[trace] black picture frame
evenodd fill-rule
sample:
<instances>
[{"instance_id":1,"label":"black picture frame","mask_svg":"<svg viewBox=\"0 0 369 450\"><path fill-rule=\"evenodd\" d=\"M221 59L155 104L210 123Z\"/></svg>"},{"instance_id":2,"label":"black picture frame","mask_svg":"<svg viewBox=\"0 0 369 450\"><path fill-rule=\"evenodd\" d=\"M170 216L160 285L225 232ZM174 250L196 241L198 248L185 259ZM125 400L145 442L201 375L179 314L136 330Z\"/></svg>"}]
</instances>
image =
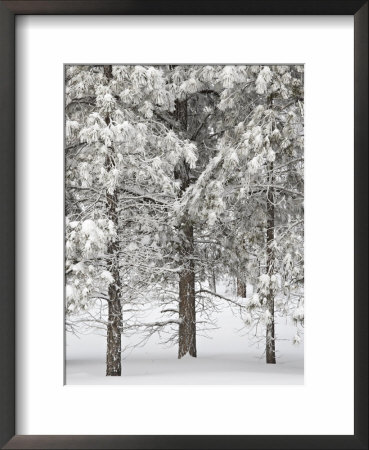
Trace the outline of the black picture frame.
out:
<instances>
[{"instance_id":1,"label":"black picture frame","mask_svg":"<svg viewBox=\"0 0 369 450\"><path fill-rule=\"evenodd\" d=\"M177 2L170 0L59 0L27 1L0 1L0 247L1 251L0 270L0 445L7 449L95 449L99 448L122 449L221 449L368 449L368 218L368 2L364 0L291 0L192 0ZM354 409L354 436L302 436L298 435L284 436L135 436L131 435L109 436L53 436L15 435L15 374L15 296L16 292L15 261L16 244L15 239L15 160L15 17L21 14L194 14L219 15L239 14L282 15L354 15L355 67L354 114L355 121L354 140L355 191L354 206L354 252L354 296L355 318Z\"/></svg>"}]
</instances>

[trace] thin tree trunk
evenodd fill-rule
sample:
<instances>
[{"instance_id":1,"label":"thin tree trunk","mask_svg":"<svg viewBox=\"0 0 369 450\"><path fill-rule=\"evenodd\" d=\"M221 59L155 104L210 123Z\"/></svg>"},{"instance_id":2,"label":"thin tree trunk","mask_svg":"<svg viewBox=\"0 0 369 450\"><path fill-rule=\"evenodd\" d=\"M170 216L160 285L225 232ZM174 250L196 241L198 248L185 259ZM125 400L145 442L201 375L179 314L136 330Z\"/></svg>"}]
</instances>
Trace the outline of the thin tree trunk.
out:
<instances>
[{"instance_id":1,"label":"thin tree trunk","mask_svg":"<svg viewBox=\"0 0 369 450\"><path fill-rule=\"evenodd\" d=\"M110 243L107 250L108 254L108 268L113 278L113 282L109 285L108 290L109 297L108 306L107 344L106 361L106 376L121 376L121 344L122 322L122 311L120 297L121 284L119 272L119 263L118 256L119 246L118 239ZM107 218L113 222L116 227L118 226L117 204L118 198L117 189L112 193L106 192ZM110 154L114 151L113 147L109 147L105 162L105 169L109 172L114 166L114 160ZM112 77L112 66L108 65L104 67L104 74L109 81ZM108 126L110 123L110 115L108 113L104 120Z\"/></svg>"},{"instance_id":2,"label":"thin tree trunk","mask_svg":"<svg viewBox=\"0 0 369 450\"><path fill-rule=\"evenodd\" d=\"M216 281L215 270L212 268L210 276L208 278L209 287L212 292L216 293Z\"/></svg>"},{"instance_id":3,"label":"thin tree trunk","mask_svg":"<svg viewBox=\"0 0 369 450\"><path fill-rule=\"evenodd\" d=\"M179 275L179 320L180 320L178 341L179 345L178 350L178 359L188 354L193 357L197 357L196 342L196 319L195 296L195 275L193 254L194 248L193 225L188 219L184 217L178 229L182 240L179 252L181 256L183 268ZM189 174L190 169L186 162L182 160L175 172L175 178L180 179L180 184L181 196L188 187L190 183ZM182 101L176 100L176 117L182 127L183 133L187 134L187 100Z\"/></svg>"},{"instance_id":4,"label":"thin tree trunk","mask_svg":"<svg viewBox=\"0 0 369 450\"><path fill-rule=\"evenodd\" d=\"M208 280L209 290L215 293L216 293L216 279L214 267L210 267L209 272L210 272L207 277ZM205 249L205 260L207 261L209 260L209 256L208 251L209 250Z\"/></svg>"},{"instance_id":5,"label":"thin tree trunk","mask_svg":"<svg viewBox=\"0 0 369 450\"><path fill-rule=\"evenodd\" d=\"M274 200L274 189L269 187L267 198L267 274L271 277L274 271L274 251L273 247L274 243L274 233L275 221L274 217L275 213ZM267 310L269 314L266 330L266 362L270 364L276 364L275 351L275 336L274 313L274 292L270 285L267 297ZM270 178L270 184L273 185L273 164L272 162L268 164L268 170L271 175Z\"/></svg>"},{"instance_id":6,"label":"thin tree trunk","mask_svg":"<svg viewBox=\"0 0 369 450\"><path fill-rule=\"evenodd\" d=\"M242 280L239 278L237 278L237 296L239 297L246 298L246 283Z\"/></svg>"}]
</instances>

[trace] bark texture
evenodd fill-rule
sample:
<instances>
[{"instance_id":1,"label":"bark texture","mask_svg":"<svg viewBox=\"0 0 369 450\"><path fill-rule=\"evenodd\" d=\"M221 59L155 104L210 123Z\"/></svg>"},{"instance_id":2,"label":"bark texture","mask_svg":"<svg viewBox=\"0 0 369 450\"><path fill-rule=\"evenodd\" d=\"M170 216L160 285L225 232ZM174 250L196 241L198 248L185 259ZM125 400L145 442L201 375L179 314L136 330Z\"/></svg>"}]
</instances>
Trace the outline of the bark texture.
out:
<instances>
[{"instance_id":1,"label":"bark texture","mask_svg":"<svg viewBox=\"0 0 369 450\"><path fill-rule=\"evenodd\" d=\"M195 281L194 264L192 256L193 254L193 225L186 223L182 225L181 230L185 238L181 245L182 257L186 267L180 272L179 287L179 317L180 321L179 330L179 339L178 358L181 358L188 353L190 356L197 357L196 342L196 319L195 296Z\"/></svg>"},{"instance_id":2,"label":"bark texture","mask_svg":"<svg viewBox=\"0 0 369 450\"><path fill-rule=\"evenodd\" d=\"M274 240L275 214L274 199L274 189L269 187L267 198L267 274L271 277L274 271L274 248L273 250ZM270 285L267 297L267 310L269 313L269 318L266 329L266 362L270 364L276 364L275 351L275 335L274 312L274 291ZM270 184L273 185L273 163L268 163L268 170L270 174Z\"/></svg>"},{"instance_id":3,"label":"bark texture","mask_svg":"<svg viewBox=\"0 0 369 450\"><path fill-rule=\"evenodd\" d=\"M239 297L246 298L246 283L242 280L239 278L237 278L237 296Z\"/></svg>"},{"instance_id":4,"label":"bark texture","mask_svg":"<svg viewBox=\"0 0 369 450\"><path fill-rule=\"evenodd\" d=\"M178 342L178 359L188 354L193 357L197 357L196 342L196 318L195 295L195 274L193 254L194 250L193 224L184 216L178 229L181 240L179 251L181 258L181 264L183 267L179 275L179 321L180 319ZM190 182L190 168L186 162L182 161L175 170L175 178L180 180L181 196L189 186ZM176 100L176 119L181 124L181 128L184 134L187 135L187 100L180 101Z\"/></svg>"},{"instance_id":5,"label":"bark texture","mask_svg":"<svg viewBox=\"0 0 369 450\"><path fill-rule=\"evenodd\" d=\"M122 311L120 295L121 295L121 284L119 270L119 263L118 254L119 246L118 239L110 243L107 250L108 254L107 263L108 270L112 275L114 281L109 285L108 292L109 296L108 305L107 345L106 360L106 376L121 376L121 344L122 322ZM116 189L113 193L106 192L106 200L107 216L118 228L117 202L118 196ZM111 155L113 154L115 148L109 147L105 162L105 169L109 172L114 166L114 160ZM109 82L112 77L112 66L108 65L104 67L104 74ZM110 125L110 116L108 113L105 118L106 125Z\"/></svg>"},{"instance_id":6,"label":"bark texture","mask_svg":"<svg viewBox=\"0 0 369 450\"><path fill-rule=\"evenodd\" d=\"M209 287L212 292L216 293L216 278L214 269L212 269L212 271L208 279Z\"/></svg>"}]
</instances>

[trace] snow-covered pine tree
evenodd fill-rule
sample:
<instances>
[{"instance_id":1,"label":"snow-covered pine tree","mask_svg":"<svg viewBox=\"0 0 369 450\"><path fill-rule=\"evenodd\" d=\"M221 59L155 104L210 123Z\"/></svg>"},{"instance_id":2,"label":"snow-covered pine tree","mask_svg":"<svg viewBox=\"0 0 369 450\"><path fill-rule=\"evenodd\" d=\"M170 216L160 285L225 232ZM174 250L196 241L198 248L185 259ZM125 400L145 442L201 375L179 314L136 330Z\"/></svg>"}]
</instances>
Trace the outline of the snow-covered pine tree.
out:
<instances>
[{"instance_id":1,"label":"snow-covered pine tree","mask_svg":"<svg viewBox=\"0 0 369 450\"><path fill-rule=\"evenodd\" d=\"M261 320L265 323L266 363L275 363L275 297L288 287L288 300L292 305L288 309L283 298L278 300L284 314L287 310L293 315L295 301L291 301L291 295L302 301L301 282L303 278L303 241L302 237L303 205L303 68L292 66L226 66L219 82L227 83L220 92L220 101L217 107L224 112L224 118L216 123L217 145L219 150L198 181L188 193L183 206L197 216L197 220L206 222L212 230L213 236L217 234L223 255L226 259L225 270L239 279L242 266L250 279L255 279L256 291L248 303L247 322L252 322L250 311L258 324ZM296 264L292 271L297 275L292 284L284 278L284 258L291 262L291 246L296 254ZM293 247L288 241L289 232L297 230ZM200 213L198 209L200 202L202 207Z\"/></svg>"},{"instance_id":2,"label":"snow-covered pine tree","mask_svg":"<svg viewBox=\"0 0 369 450\"><path fill-rule=\"evenodd\" d=\"M75 328L78 323L105 326L107 334L107 375L121 375L121 358L122 306L147 300L145 294L162 276L173 269L167 268L158 252L162 247L163 230L168 226L165 214L177 191L172 174L179 158L187 151L188 144L178 139L172 131L160 121L152 117L153 103L163 105L162 110L174 110L174 101L164 90L163 71L152 68L146 69L139 66L72 66L67 69L66 135L67 139L66 160L67 224L66 228L67 314L68 325Z\"/></svg>"},{"instance_id":3,"label":"snow-covered pine tree","mask_svg":"<svg viewBox=\"0 0 369 450\"><path fill-rule=\"evenodd\" d=\"M274 317L276 313L290 316L299 326L303 320L303 68L293 66L69 66L66 74L66 217L67 324L74 329L81 324L106 328L108 338L108 375L120 373L120 346L118 334L145 329L150 333L170 327L174 335L170 340L179 344L178 356L196 356L197 304L203 300L202 282L209 279L207 295L215 297L217 275L239 279L239 295L245 321L252 328L257 323L264 322L267 362L275 362ZM162 307L163 318L153 323L144 323L134 314L137 310L153 308L153 298L157 298ZM246 280L254 286L254 294L246 299ZM202 304L201 314L211 306Z\"/></svg>"}]
</instances>

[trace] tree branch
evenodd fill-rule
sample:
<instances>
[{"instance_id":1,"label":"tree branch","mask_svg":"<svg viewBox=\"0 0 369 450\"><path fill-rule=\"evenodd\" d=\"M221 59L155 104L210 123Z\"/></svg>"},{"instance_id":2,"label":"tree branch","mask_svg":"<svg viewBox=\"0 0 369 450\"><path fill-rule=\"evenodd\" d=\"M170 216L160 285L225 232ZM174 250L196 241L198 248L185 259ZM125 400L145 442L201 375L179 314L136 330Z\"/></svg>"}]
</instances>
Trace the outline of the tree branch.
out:
<instances>
[{"instance_id":1,"label":"tree branch","mask_svg":"<svg viewBox=\"0 0 369 450\"><path fill-rule=\"evenodd\" d=\"M202 289L200 290L195 292L195 294L204 293L220 298L233 304L241 308L245 308L245 305L243 305L233 300L221 295L206 289Z\"/></svg>"}]
</instances>

